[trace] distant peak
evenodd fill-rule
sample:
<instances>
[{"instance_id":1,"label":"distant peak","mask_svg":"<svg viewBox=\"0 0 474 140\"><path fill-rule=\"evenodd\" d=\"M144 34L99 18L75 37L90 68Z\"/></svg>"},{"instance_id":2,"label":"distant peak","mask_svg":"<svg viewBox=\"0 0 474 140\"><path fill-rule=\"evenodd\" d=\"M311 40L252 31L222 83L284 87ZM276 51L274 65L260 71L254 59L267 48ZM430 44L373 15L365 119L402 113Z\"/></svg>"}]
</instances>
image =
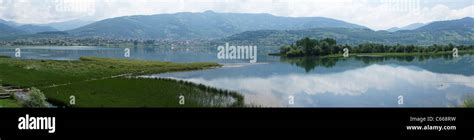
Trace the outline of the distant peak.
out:
<instances>
[{"instance_id":1,"label":"distant peak","mask_svg":"<svg viewBox=\"0 0 474 140\"><path fill-rule=\"evenodd\" d=\"M217 13L211 10L207 10L202 13Z\"/></svg>"}]
</instances>

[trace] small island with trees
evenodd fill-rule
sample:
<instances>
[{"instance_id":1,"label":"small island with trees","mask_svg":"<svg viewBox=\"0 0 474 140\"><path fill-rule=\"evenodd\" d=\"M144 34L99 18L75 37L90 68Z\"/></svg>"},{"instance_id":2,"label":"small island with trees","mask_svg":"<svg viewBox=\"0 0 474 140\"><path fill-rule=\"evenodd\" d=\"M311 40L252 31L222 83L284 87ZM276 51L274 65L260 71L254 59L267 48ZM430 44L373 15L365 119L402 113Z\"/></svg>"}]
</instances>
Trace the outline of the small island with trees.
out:
<instances>
[{"instance_id":1,"label":"small island with trees","mask_svg":"<svg viewBox=\"0 0 474 140\"><path fill-rule=\"evenodd\" d=\"M275 55L289 57L302 57L307 56L330 57L338 57L343 56L344 50L345 49L350 52L350 55L375 55L380 56L397 55L414 55L437 54L452 54L456 49L460 53L470 52L474 52L474 45L455 45L451 44L445 45L439 45L435 44L428 46L402 45L399 44L395 45L387 45L375 43L365 43L354 46L349 45L345 44L344 45L338 44L336 40L331 38L327 38L319 40L306 37L300 40L297 40L294 44L283 46L279 49L281 50L277 53L272 53L269 55Z\"/></svg>"}]
</instances>

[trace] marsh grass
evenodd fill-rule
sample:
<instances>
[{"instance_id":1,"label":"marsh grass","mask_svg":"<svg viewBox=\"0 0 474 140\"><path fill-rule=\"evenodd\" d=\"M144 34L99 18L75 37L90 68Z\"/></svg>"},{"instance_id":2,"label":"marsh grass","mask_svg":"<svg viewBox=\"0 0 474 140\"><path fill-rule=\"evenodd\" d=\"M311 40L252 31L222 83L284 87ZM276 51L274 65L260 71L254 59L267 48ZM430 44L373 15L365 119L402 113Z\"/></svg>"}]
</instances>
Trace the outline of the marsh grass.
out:
<instances>
[{"instance_id":1,"label":"marsh grass","mask_svg":"<svg viewBox=\"0 0 474 140\"><path fill-rule=\"evenodd\" d=\"M463 103L463 106L466 107L470 108L474 108L474 99L472 98L466 98Z\"/></svg>"},{"instance_id":2,"label":"marsh grass","mask_svg":"<svg viewBox=\"0 0 474 140\"><path fill-rule=\"evenodd\" d=\"M227 91L193 83L168 79L133 78L113 78L111 79L99 80L87 82L83 81L84 82L75 83L70 85L44 89L43 91L56 100L52 102L69 103L69 96L74 95L76 99L76 104L72 106L65 104L64 105L72 107L239 107L243 106L243 97L235 92ZM179 105L179 96L181 95L185 96L185 105Z\"/></svg>"},{"instance_id":3,"label":"marsh grass","mask_svg":"<svg viewBox=\"0 0 474 140\"><path fill-rule=\"evenodd\" d=\"M216 63L207 63L203 62L195 63L178 63L124 59L117 59L90 57L82 57L78 60L72 61L42 60L24 60L9 58L0 58L0 83L3 84L13 85L24 88L33 87L38 87L46 96L49 102L61 105L68 106L70 95L76 96L76 103L73 107L236 107L243 106L243 97L237 93L188 82L166 79L126 78L140 75L153 74L166 72L196 70L221 66ZM186 102L183 106L178 104L178 97L183 94L186 98Z\"/></svg>"}]
</instances>

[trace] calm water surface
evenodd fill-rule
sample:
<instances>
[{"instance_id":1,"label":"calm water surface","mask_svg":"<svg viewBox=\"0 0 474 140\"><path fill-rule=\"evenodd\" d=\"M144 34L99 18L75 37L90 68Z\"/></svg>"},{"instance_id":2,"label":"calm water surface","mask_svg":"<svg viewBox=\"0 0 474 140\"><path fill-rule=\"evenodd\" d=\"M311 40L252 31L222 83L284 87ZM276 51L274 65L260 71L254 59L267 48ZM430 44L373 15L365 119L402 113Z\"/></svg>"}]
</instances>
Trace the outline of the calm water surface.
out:
<instances>
[{"instance_id":1,"label":"calm water surface","mask_svg":"<svg viewBox=\"0 0 474 140\"><path fill-rule=\"evenodd\" d=\"M178 62L202 62L207 61L223 63L225 67L207 70L150 75L147 77L164 77L185 80L220 88L238 91L244 95L247 103L262 106L283 107L287 106L296 107L423 107L440 107L459 106L466 97L474 97L474 55L465 54L457 58L446 55L418 57L361 57L339 58L309 58L287 59L274 56L267 56L268 51L259 49L258 63L252 64L242 60L217 60L217 49L206 49L202 48L186 49L140 48L131 48L131 59L156 60ZM91 56L115 58L123 58L123 48L86 47L82 46L74 47L60 47L34 46L32 47L20 47L22 52L22 59L38 59L75 60L82 56ZM14 47L0 47L0 55L14 56ZM294 104L289 104L289 96L294 97ZM399 96L403 96L403 104L398 104Z\"/></svg>"}]
</instances>

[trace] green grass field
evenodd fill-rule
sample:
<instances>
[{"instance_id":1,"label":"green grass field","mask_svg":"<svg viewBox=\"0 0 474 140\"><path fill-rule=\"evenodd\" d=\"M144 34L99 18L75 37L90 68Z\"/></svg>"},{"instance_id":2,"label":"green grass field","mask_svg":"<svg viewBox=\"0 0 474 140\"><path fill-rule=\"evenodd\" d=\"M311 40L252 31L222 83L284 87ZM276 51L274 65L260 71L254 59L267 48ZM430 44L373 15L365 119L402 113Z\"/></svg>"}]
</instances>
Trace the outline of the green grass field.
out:
<instances>
[{"instance_id":1,"label":"green grass field","mask_svg":"<svg viewBox=\"0 0 474 140\"><path fill-rule=\"evenodd\" d=\"M237 93L194 84L174 80L158 79L128 78L138 75L151 74L167 72L205 69L221 66L216 63L178 63L121 59L116 59L89 57L81 57L80 60L72 61L40 60L24 60L0 57L0 83L4 85L11 85L25 88L32 87L36 87L40 89L52 103L69 106L69 96L74 95L77 103L71 107L216 107L243 106L243 97ZM185 97L185 105L178 104L180 94Z\"/></svg>"},{"instance_id":2,"label":"green grass field","mask_svg":"<svg viewBox=\"0 0 474 140\"><path fill-rule=\"evenodd\" d=\"M43 91L61 103L68 102L71 95L74 95L76 99L76 106L85 107L196 107L200 106L211 107L220 107L243 106L243 100L235 100L241 98L240 95L222 90L221 91L211 88L201 88L197 85L189 83L178 82L174 80L137 78L113 78L111 79L99 80L87 82L85 81L76 83L66 86L61 86L53 88L45 88ZM185 97L185 105L180 105L178 101L181 95Z\"/></svg>"},{"instance_id":3,"label":"green grass field","mask_svg":"<svg viewBox=\"0 0 474 140\"><path fill-rule=\"evenodd\" d=\"M16 101L12 99L0 99L0 108L12 108L21 107L20 103L19 103Z\"/></svg>"}]
</instances>

